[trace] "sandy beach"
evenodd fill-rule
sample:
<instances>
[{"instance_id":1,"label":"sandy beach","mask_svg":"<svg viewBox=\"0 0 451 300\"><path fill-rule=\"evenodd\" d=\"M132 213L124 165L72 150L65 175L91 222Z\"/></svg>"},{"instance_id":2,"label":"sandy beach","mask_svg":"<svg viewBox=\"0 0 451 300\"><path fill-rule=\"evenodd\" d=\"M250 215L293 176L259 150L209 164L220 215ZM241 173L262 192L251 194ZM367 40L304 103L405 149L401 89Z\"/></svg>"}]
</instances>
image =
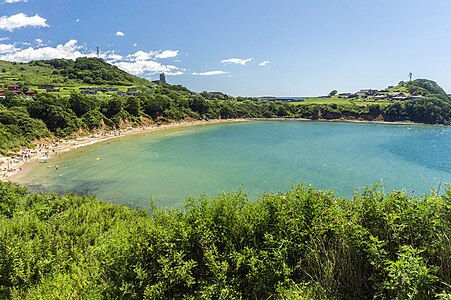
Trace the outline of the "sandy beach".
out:
<instances>
[{"instance_id":1,"label":"sandy beach","mask_svg":"<svg viewBox=\"0 0 451 300\"><path fill-rule=\"evenodd\" d=\"M23 148L16 156L0 156L0 181L8 181L19 182L36 163L49 163L49 166L58 167L50 164L52 157L57 154L111 139L117 138L125 136L173 128L225 123L249 121L303 121L310 122L314 121L333 122L365 123L395 125L425 125L420 123L404 122L371 121L359 120L352 120L340 119L326 120L322 119L316 120L297 118L251 118L247 119L224 119L198 120L193 120L167 123L166 124L136 127L130 127L123 129L77 137L76 139L48 142L39 142L33 143L36 145L34 149Z\"/></svg>"},{"instance_id":2,"label":"sandy beach","mask_svg":"<svg viewBox=\"0 0 451 300\"><path fill-rule=\"evenodd\" d=\"M129 127L125 129L116 130L85 136L78 137L74 139L48 142L36 142L34 149L25 148L20 150L16 156L0 156L0 181L6 181L19 182L36 163L47 163L53 167L58 167L50 164L53 156L59 153L73 150L85 146L91 145L99 142L131 135L163 130L171 128L195 126L215 124L248 121L245 119L211 119L209 120L195 120L175 122L166 124L136 127Z\"/></svg>"}]
</instances>

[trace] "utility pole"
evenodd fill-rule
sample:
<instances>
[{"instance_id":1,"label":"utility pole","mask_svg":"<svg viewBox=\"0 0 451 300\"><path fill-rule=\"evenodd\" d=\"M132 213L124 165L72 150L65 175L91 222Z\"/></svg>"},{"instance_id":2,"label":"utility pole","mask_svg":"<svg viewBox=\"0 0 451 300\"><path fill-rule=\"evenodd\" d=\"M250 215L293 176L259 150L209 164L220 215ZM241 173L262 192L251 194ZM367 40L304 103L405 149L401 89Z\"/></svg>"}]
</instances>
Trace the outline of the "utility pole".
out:
<instances>
[{"instance_id":1,"label":"utility pole","mask_svg":"<svg viewBox=\"0 0 451 300\"><path fill-rule=\"evenodd\" d=\"M97 48L97 52L96 50L97 54L97 58L100 58L100 50L98 46Z\"/></svg>"},{"instance_id":2,"label":"utility pole","mask_svg":"<svg viewBox=\"0 0 451 300\"><path fill-rule=\"evenodd\" d=\"M413 76L412 72L409 72L409 78L410 80L408 81L412 81L412 74Z\"/></svg>"}]
</instances>

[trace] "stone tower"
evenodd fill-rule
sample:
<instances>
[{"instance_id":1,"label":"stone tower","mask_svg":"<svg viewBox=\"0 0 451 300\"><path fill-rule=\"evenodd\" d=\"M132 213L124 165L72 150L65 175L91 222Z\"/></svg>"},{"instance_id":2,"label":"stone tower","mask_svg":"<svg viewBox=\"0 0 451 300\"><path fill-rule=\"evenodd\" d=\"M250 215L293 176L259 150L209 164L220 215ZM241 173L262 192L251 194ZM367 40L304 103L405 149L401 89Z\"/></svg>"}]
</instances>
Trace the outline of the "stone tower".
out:
<instances>
[{"instance_id":1,"label":"stone tower","mask_svg":"<svg viewBox=\"0 0 451 300\"><path fill-rule=\"evenodd\" d=\"M159 77L160 75L159 84L165 84L166 82L165 78L165 74L164 73L160 73Z\"/></svg>"}]
</instances>

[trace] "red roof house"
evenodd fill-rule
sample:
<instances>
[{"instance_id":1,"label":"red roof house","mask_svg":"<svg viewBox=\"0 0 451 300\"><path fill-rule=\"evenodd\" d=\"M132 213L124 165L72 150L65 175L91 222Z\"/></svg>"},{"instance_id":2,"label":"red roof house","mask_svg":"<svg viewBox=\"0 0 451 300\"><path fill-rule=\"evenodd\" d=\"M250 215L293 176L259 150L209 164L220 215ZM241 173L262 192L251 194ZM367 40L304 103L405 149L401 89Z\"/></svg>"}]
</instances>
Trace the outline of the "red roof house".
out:
<instances>
[{"instance_id":1,"label":"red roof house","mask_svg":"<svg viewBox=\"0 0 451 300\"><path fill-rule=\"evenodd\" d=\"M37 92L36 94L36 91L28 90L30 91L26 91L25 94L25 95L30 96L36 96Z\"/></svg>"},{"instance_id":2,"label":"red roof house","mask_svg":"<svg viewBox=\"0 0 451 300\"><path fill-rule=\"evenodd\" d=\"M21 87L20 86L19 84L8 84L7 87L7 89L12 91L17 90Z\"/></svg>"}]
</instances>

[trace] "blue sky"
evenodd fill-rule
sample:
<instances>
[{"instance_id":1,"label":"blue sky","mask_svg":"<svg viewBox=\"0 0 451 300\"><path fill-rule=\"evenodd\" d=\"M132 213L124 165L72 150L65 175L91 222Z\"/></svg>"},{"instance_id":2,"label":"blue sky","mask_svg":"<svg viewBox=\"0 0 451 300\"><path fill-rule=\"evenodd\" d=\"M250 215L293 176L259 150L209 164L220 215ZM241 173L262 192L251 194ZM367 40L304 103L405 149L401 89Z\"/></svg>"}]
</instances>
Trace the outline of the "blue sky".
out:
<instances>
[{"instance_id":1,"label":"blue sky","mask_svg":"<svg viewBox=\"0 0 451 300\"><path fill-rule=\"evenodd\" d=\"M309 96L326 94L333 88L345 93L363 88L382 88L406 80L409 72L416 78L428 78L436 81L451 93L451 0L275 0L220 0L135 0L131 1L41 0L0 0L0 59L20 61L58 57L73 58L81 56L95 56L96 46L100 48L102 58L138 76L156 80L160 71L167 73L169 83L184 85L195 91L222 91L232 95L255 96L275 95L280 96Z\"/></svg>"}]
</instances>

